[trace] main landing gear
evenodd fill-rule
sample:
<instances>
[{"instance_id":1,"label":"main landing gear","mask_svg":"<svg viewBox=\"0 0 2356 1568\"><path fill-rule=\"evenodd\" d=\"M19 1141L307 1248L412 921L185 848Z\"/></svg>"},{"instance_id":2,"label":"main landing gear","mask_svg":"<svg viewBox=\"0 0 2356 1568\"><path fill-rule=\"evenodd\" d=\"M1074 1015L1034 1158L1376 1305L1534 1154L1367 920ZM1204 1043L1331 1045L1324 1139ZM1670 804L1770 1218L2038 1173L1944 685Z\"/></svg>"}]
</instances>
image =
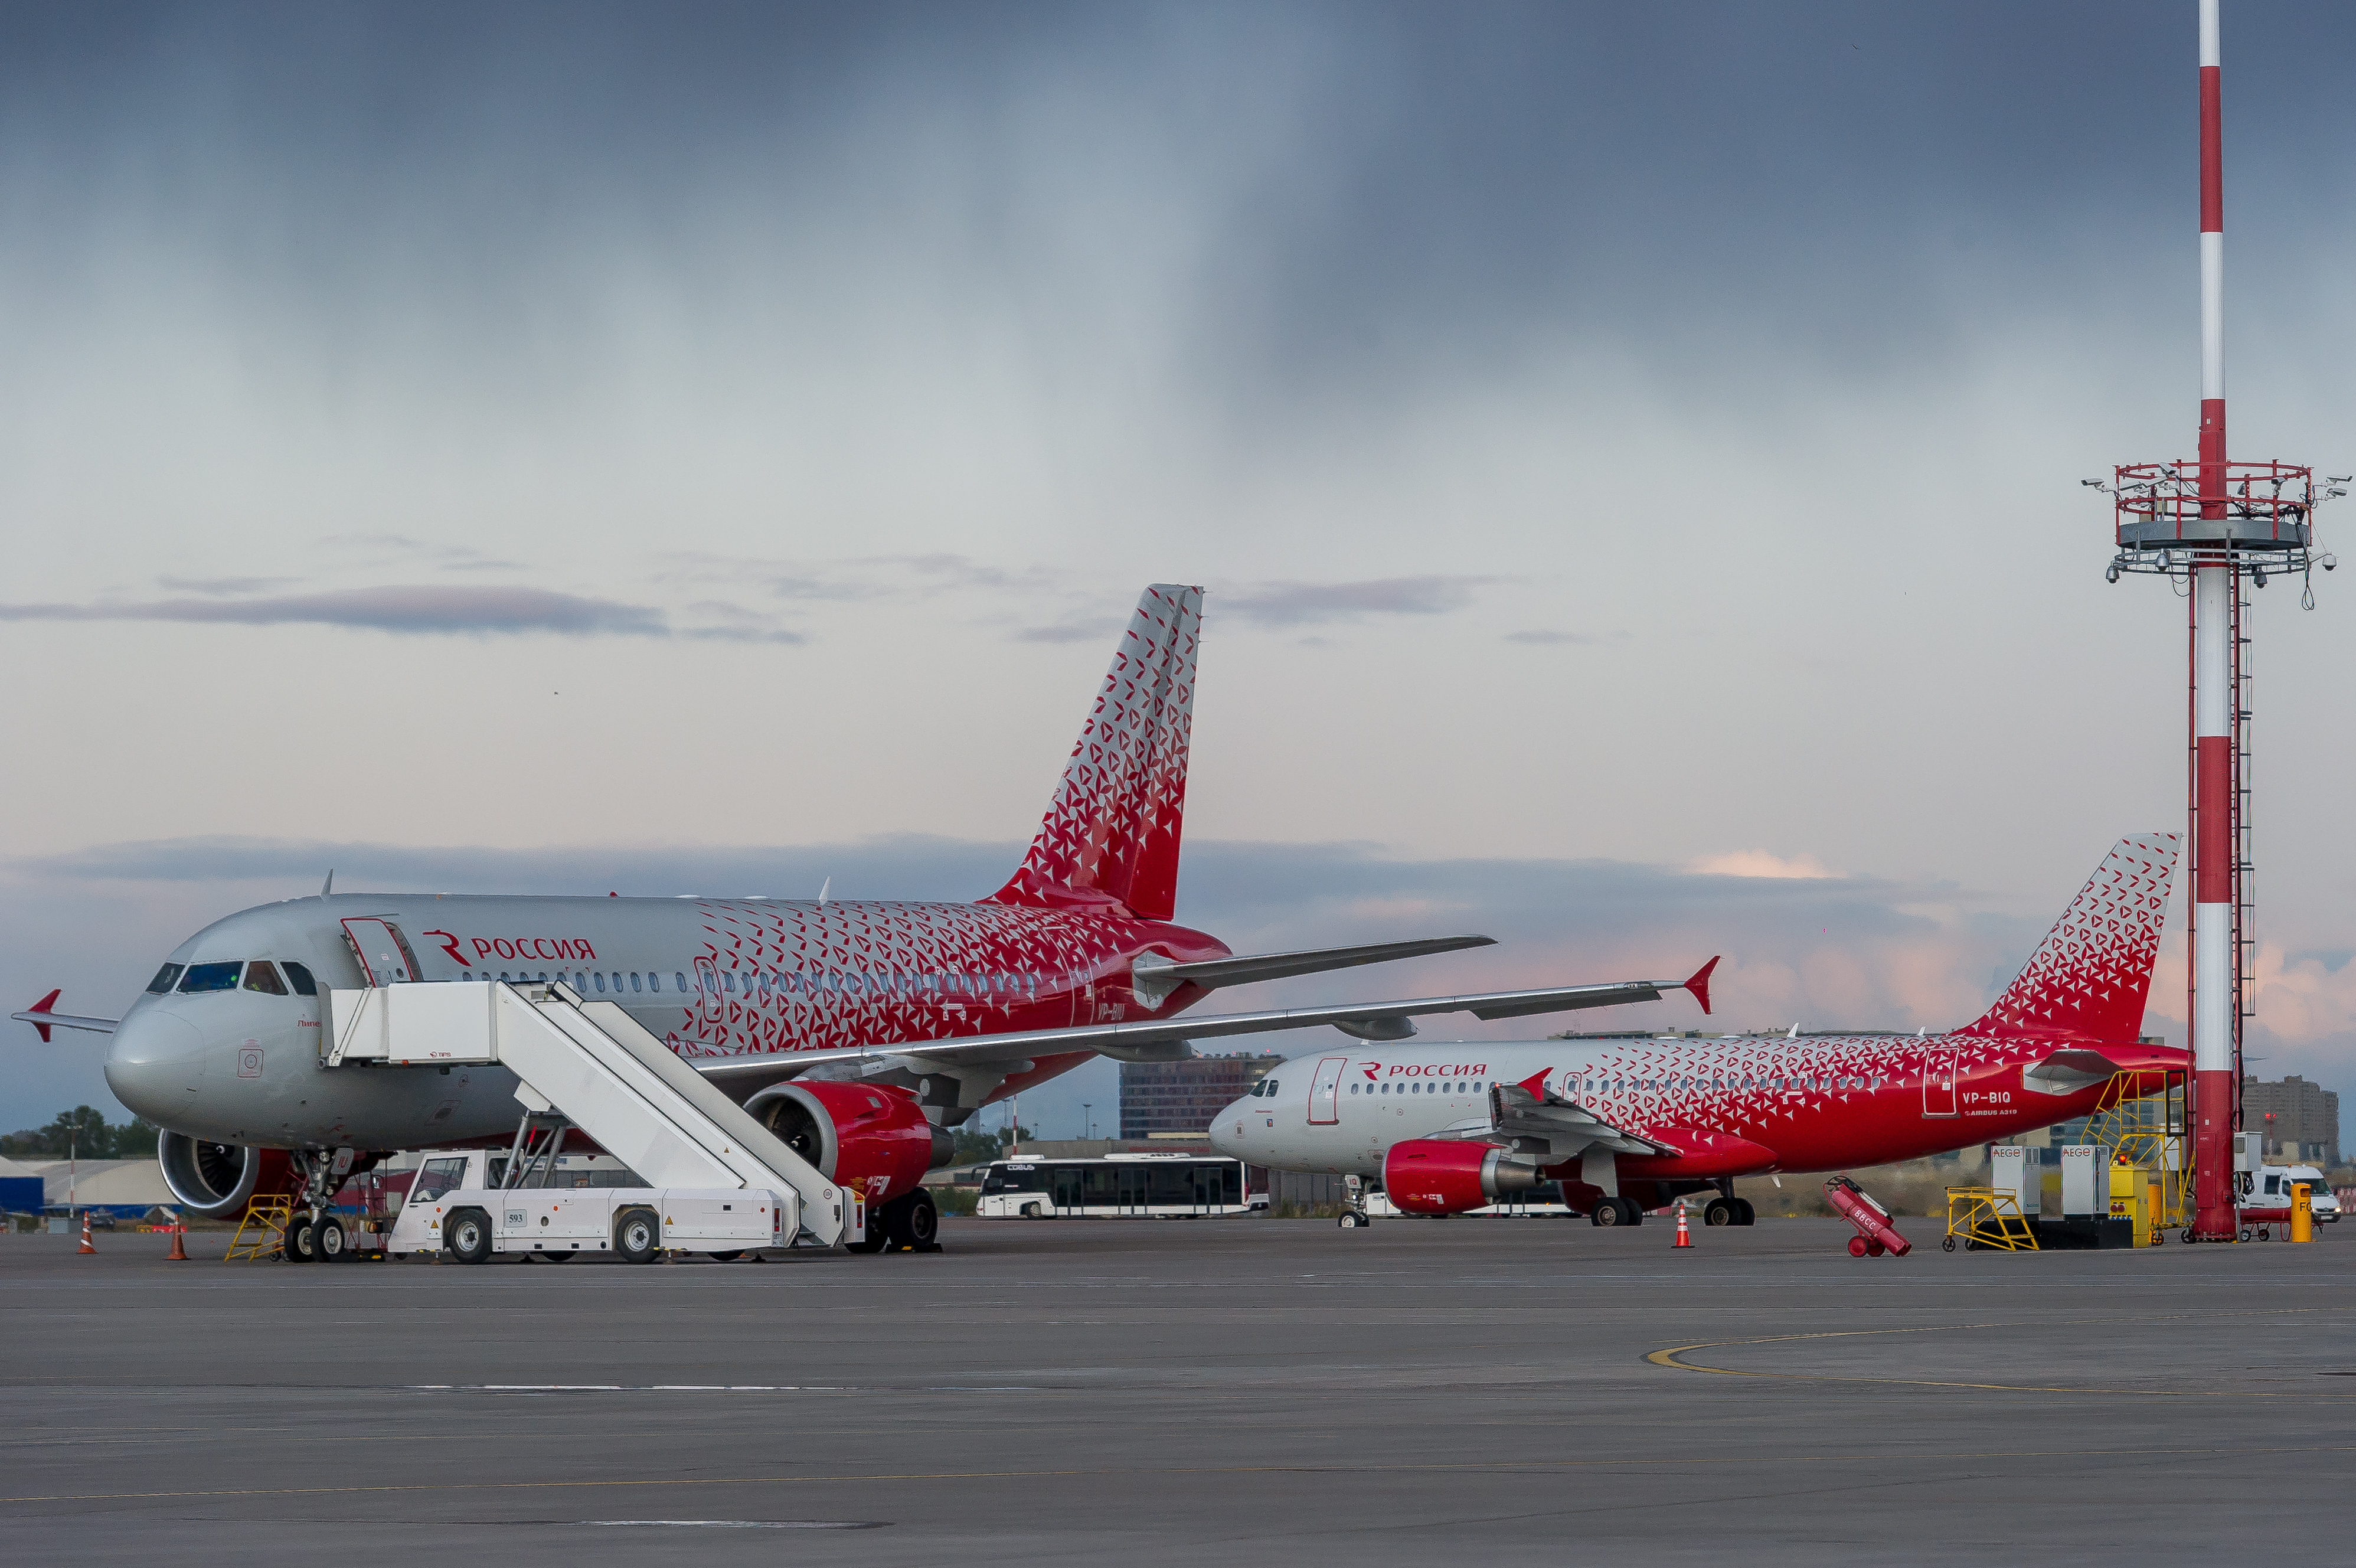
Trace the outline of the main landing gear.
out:
<instances>
[{"instance_id":1,"label":"main landing gear","mask_svg":"<svg viewBox=\"0 0 2356 1568\"><path fill-rule=\"evenodd\" d=\"M911 1192L886 1203L870 1216L865 1240L847 1243L847 1250L855 1252L939 1252L937 1210L930 1193L920 1186Z\"/></svg>"},{"instance_id":2,"label":"main landing gear","mask_svg":"<svg viewBox=\"0 0 2356 1568\"><path fill-rule=\"evenodd\" d=\"M1710 1200L1702 1210L1702 1223L1706 1226L1748 1226L1755 1223L1755 1208L1748 1199L1720 1196Z\"/></svg>"},{"instance_id":3,"label":"main landing gear","mask_svg":"<svg viewBox=\"0 0 2356 1568\"><path fill-rule=\"evenodd\" d=\"M1642 1223L1644 1214L1631 1198L1614 1196L1600 1198L1590 1212L1590 1223L1598 1227L1636 1226Z\"/></svg>"}]
</instances>

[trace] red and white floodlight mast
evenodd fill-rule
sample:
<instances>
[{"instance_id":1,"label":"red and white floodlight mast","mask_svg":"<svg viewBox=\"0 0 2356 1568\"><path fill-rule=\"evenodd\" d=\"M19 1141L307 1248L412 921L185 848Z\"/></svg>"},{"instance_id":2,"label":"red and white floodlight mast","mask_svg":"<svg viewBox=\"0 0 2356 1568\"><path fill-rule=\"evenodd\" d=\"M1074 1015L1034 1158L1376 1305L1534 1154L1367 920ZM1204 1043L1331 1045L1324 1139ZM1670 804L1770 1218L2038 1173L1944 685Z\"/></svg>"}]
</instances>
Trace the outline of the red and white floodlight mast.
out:
<instances>
[{"instance_id":1,"label":"red and white floodlight mast","mask_svg":"<svg viewBox=\"0 0 2356 1568\"><path fill-rule=\"evenodd\" d=\"M2190 819L2193 848L2190 1026L2195 1077L2193 1090L2196 1236L2221 1239L2234 1235L2238 1222L2233 1155L2239 1088L2234 818L2235 743L2231 710L2239 567L2227 557L2197 561L2191 567L2192 761ZM2200 119L2201 413L2197 492L2203 521L2227 517L2227 451L2223 364L2220 0L2200 0Z\"/></svg>"},{"instance_id":2,"label":"red and white floodlight mast","mask_svg":"<svg viewBox=\"0 0 2356 1568\"><path fill-rule=\"evenodd\" d=\"M2233 1139L2239 1119L2241 1026L2250 1011L2247 968L2252 890L2246 809L2249 779L2244 573L2262 589L2272 574L2333 568L2332 556L2310 553L2316 493L2310 467L2281 463L2234 463L2227 455L2222 318L2222 83L2219 0L2200 0L2200 229L2201 345L2201 420L2196 460L2124 466L2114 471L2118 552L2106 575L2145 572L2188 580L2190 639L2190 841L2192 848L2190 1015L2193 1059L2194 1232L2200 1239L2231 1240L2238 1224Z\"/></svg>"}]
</instances>

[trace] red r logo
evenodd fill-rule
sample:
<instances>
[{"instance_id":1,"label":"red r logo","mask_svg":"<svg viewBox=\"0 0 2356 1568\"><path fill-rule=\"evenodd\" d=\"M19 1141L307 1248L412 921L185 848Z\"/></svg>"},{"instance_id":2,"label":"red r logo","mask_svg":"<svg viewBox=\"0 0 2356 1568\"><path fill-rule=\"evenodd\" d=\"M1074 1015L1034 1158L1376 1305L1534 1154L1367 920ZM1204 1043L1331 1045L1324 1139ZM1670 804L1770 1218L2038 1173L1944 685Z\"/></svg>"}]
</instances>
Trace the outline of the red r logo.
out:
<instances>
[{"instance_id":1,"label":"red r logo","mask_svg":"<svg viewBox=\"0 0 2356 1568\"><path fill-rule=\"evenodd\" d=\"M445 931L429 930L422 933L424 937L440 939L439 944L443 950L461 968L472 967L469 961L458 950L458 939L454 935Z\"/></svg>"}]
</instances>

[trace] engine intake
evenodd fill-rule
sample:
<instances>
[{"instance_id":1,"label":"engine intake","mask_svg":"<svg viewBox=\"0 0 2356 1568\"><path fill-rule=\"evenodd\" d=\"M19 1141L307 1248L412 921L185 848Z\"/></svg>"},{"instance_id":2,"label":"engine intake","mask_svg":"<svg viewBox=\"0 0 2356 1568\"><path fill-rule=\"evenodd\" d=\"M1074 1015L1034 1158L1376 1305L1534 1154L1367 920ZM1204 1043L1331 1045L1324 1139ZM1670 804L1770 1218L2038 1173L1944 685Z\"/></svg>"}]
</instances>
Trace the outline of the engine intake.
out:
<instances>
[{"instance_id":1,"label":"engine intake","mask_svg":"<svg viewBox=\"0 0 2356 1568\"><path fill-rule=\"evenodd\" d=\"M894 1087L819 1080L780 1084L763 1090L746 1102L746 1110L827 1179L862 1190L871 1205L912 1191L933 1165L948 1163L953 1139L929 1122L914 1094Z\"/></svg>"},{"instance_id":2,"label":"engine intake","mask_svg":"<svg viewBox=\"0 0 2356 1568\"><path fill-rule=\"evenodd\" d=\"M1390 1147L1385 1161L1385 1186L1391 1204L1404 1213L1440 1215L1474 1209L1509 1195L1530 1190L1540 1183L1537 1163L1487 1144L1426 1139L1403 1142Z\"/></svg>"},{"instance_id":3,"label":"engine intake","mask_svg":"<svg viewBox=\"0 0 2356 1568\"><path fill-rule=\"evenodd\" d=\"M257 1193L267 1195L286 1191L294 1173L285 1151L208 1142L181 1133L160 1133L157 1145L160 1169L166 1187L181 1208L202 1219L235 1218Z\"/></svg>"}]
</instances>

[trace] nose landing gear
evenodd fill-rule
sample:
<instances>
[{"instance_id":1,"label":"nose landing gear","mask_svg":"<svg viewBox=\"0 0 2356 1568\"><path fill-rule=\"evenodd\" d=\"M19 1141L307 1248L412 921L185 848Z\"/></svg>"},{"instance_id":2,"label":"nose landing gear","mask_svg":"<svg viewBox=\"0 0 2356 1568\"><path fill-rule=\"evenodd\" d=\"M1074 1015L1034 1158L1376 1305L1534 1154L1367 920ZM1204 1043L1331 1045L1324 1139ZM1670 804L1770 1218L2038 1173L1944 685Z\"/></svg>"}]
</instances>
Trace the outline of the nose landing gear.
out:
<instances>
[{"instance_id":1,"label":"nose landing gear","mask_svg":"<svg viewBox=\"0 0 2356 1568\"><path fill-rule=\"evenodd\" d=\"M350 1176L374 1166L376 1155L359 1155L347 1146L333 1151L316 1149L294 1151L289 1160L302 1180L284 1234L281 1256L286 1262L342 1262L353 1255L351 1239L341 1220L329 1210L337 1192Z\"/></svg>"}]
</instances>

